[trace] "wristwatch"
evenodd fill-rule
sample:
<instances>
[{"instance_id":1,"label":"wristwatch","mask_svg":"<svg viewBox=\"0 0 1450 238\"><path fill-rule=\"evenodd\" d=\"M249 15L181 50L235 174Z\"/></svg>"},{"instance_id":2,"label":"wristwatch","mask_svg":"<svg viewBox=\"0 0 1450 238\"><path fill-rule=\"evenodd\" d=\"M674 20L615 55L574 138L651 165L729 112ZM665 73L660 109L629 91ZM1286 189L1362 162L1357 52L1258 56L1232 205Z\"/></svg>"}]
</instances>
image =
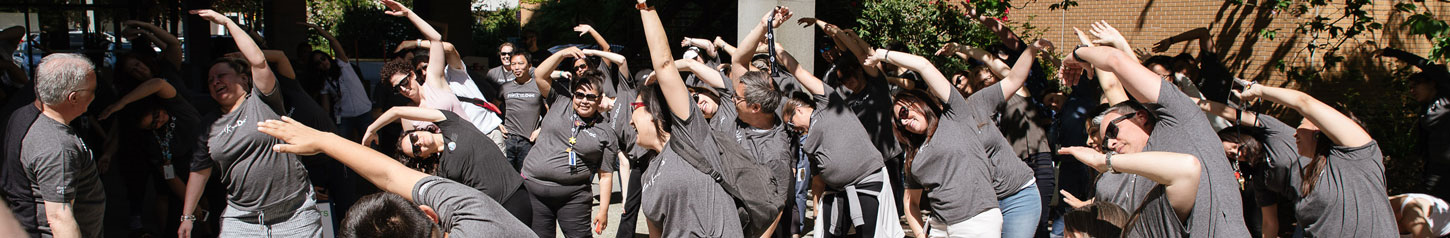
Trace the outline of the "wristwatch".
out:
<instances>
[{"instance_id":1,"label":"wristwatch","mask_svg":"<svg viewBox=\"0 0 1450 238\"><path fill-rule=\"evenodd\" d=\"M1120 174L1121 172L1116 171L1113 167L1112 165L1111 158L1117 153L1115 152L1109 151L1109 152L1105 154L1105 163L1107 168L1107 172L1115 174Z\"/></svg>"},{"instance_id":2,"label":"wristwatch","mask_svg":"<svg viewBox=\"0 0 1450 238\"><path fill-rule=\"evenodd\" d=\"M197 217L194 215L189 214L187 215L183 215L180 217L181 221L193 221L197 220Z\"/></svg>"}]
</instances>

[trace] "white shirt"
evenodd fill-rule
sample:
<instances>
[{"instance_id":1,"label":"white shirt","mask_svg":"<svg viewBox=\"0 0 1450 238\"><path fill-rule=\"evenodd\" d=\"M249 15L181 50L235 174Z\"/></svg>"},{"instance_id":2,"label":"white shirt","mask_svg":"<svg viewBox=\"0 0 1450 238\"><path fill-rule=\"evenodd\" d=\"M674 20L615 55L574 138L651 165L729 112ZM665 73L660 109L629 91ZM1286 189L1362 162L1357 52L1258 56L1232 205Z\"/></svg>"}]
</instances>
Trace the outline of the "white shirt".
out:
<instances>
[{"instance_id":1,"label":"white shirt","mask_svg":"<svg viewBox=\"0 0 1450 238\"><path fill-rule=\"evenodd\" d=\"M477 99L484 101L489 101L482 93L466 70L448 67L445 73L445 77L450 87L456 96L460 97ZM482 132L487 133L496 129L501 125L502 119L494 112L474 104L460 100L464 111L465 117Z\"/></svg>"}]
</instances>

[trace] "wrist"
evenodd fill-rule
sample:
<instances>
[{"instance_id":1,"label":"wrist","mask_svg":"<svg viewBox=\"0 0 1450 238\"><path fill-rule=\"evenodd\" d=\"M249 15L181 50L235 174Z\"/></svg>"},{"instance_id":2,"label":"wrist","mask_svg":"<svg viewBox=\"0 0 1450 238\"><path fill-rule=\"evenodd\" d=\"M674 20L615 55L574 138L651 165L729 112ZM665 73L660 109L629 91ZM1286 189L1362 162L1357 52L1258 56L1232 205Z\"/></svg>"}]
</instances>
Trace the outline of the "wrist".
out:
<instances>
[{"instance_id":1,"label":"wrist","mask_svg":"<svg viewBox=\"0 0 1450 238\"><path fill-rule=\"evenodd\" d=\"M186 214L188 215L184 215L180 216L180 221L183 222L188 222L197 220L197 218L196 216L191 214Z\"/></svg>"}]
</instances>

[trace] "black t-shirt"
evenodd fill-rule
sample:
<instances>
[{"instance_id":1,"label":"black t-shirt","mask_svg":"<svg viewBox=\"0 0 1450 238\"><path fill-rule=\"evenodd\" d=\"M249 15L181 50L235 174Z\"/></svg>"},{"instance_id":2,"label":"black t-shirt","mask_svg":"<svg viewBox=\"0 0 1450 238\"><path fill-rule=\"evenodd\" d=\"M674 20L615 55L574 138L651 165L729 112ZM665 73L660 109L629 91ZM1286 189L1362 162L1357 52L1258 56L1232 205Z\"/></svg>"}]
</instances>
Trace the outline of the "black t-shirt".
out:
<instances>
[{"instance_id":1,"label":"black t-shirt","mask_svg":"<svg viewBox=\"0 0 1450 238\"><path fill-rule=\"evenodd\" d=\"M162 99L161 103L163 107L171 117L170 121L158 129L142 131L132 135L127 135L129 140L134 140L141 145L140 149L150 158L154 166L162 166L169 163L175 175L183 181L189 180L188 172L198 171L213 167L210 157L203 153L197 153L198 144L193 140L199 136L204 136L202 127L207 125L203 123L198 111L193 107L185 97L179 95L170 99Z\"/></svg>"},{"instance_id":2,"label":"black t-shirt","mask_svg":"<svg viewBox=\"0 0 1450 238\"><path fill-rule=\"evenodd\" d=\"M1206 99L1217 102L1226 103L1233 83L1234 76L1225 64L1224 65L1217 53L1210 52L1207 50L1201 50L1198 58L1200 66L1198 87Z\"/></svg>"},{"instance_id":3,"label":"black t-shirt","mask_svg":"<svg viewBox=\"0 0 1450 238\"><path fill-rule=\"evenodd\" d=\"M37 210L40 205L35 202L38 197L32 193L31 184L21 163L20 154L23 139L36 119L40 116L40 108L33 106L23 106L13 112L8 119L8 123L5 128L4 155L3 167L0 167L0 188L3 192L4 198L22 227L29 234L38 237L40 231L38 222L43 218L36 218Z\"/></svg>"},{"instance_id":4,"label":"black t-shirt","mask_svg":"<svg viewBox=\"0 0 1450 238\"><path fill-rule=\"evenodd\" d=\"M1445 116L1450 113L1450 98L1438 98L1427 106L1417 125L1418 141L1418 150L1426 161L1430 163L1445 164L1450 164L1450 117Z\"/></svg>"},{"instance_id":5,"label":"black t-shirt","mask_svg":"<svg viewBox=\"0 0 1450 238\"><path fill-rule=\"evenodd\" d=\"M472 187L484 193L497 202L502 203L510 198L522 183L522 178L510 166L497 146L493 146L492 141L467 120L462 118L453 112L445 110L438 110L445 115L445 120L433 123L441 130L444 137L445 148L440 158L437 170L437 175Z\"/></svg>"},{"instance_id":6,"label":"black t-shirt","mask_svg":"<svg viewBox=\"0 0 1450 238\"><path fill-rule=\"evenodd\" d=\"M896 117L892 109L894 101L892 100L889 86L883 77L864 79L868 84L861 92L856 92L846 95L846 103L855 114L857 118L870 137L873 144L884 159L890 162L900 158L903 152L895 137L894 130L894 121ZM845 94L844 86L835 90L839 94Z\"/></svg>"}]
</instances>

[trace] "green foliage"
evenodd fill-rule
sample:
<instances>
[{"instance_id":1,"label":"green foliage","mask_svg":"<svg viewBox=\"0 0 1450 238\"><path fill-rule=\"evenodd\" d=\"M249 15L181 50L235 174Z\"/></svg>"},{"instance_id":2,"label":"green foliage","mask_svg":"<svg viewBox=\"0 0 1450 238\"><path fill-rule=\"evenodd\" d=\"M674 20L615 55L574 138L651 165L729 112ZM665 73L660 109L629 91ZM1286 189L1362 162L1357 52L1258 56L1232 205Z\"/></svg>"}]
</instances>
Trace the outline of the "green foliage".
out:
<instances>
[{"instance_id":1,"label":"green foliage","mask_svg":"<svg viewBox=\"0 0 1450 238\"><path fill-rule=\"evenodd\" d=\"M916 0L882 0L863 2L861 16L855 20L859 25L858 32L864 40L874 46L891 48L895 50L927 57L933 61L940 70L949 73L967 70L966 62L955 57L932 56L945 43L956 43L978 47L984 47L998 43L997 37L978 23L964 15L959 7L951 4L930 3ZM1003 1L973 1L977 6L1002 7L1002 12L1011 5ZM992 12L984 8L984 12Z\"/></svg>"},{"instance_id":2,"label":"green foliage","mask_svg":"<svg viewBox=\"0 0 1450 238\"><path fill-rule=\"evenodd\" d=\"M1450 57L1450 25L1443 20L1437 19L1427 6L1423 12L1416 13L1417 6L1412 3L1400 3L1395 6L1396 11L1411 14L1401 25L1402 28L1408 30L1410 34L1419 35L1423 36L1432 42L1431 53L1427 58L1434 60L1442 60Z\"/></svg>"},{"instance_id":3,"label":"green foliage","mask_svg":"<svg viewBox=\"0 0 1450 238\"><path fill-rule=\"evenodd\" d=\"M495 46L501 43L509 37L517 37L520 23L517 17L520 9L514 8L509 8L496 11L475 11L474 16L477 20L471 28L471 32L474 40L477 44L473 55L493 55L497 49Z\"/></svg>"},{"instance_id":4,"label":"green foliage","mask_svg":"<svg viewBox=\"0 0 1450 238\"><path fill-rule=\"evenodd\" d=\"M354 47L360 51L353 53L355 58L384 58L403 40L422 38L416 27L405 19L385 14L381 7L359 4L350 6L343 10L339 20L334 27L336 36L345 46Z\"/></svg>"},{"instance_id":5,"label":"green foliage","mask_svg":"<svg viewBox=\"0 0 1450 238\"><path fill-rule=\"evenodd\" d=\"M1049 6L1049 10L1058 10L1060 9L1065 11L1069 9L1070 7L1074 7L1078 5L1077 1L1071 0L1063 0L1060 2L1054 3L1050 5Z\"/></svg>"}]
</instances>

